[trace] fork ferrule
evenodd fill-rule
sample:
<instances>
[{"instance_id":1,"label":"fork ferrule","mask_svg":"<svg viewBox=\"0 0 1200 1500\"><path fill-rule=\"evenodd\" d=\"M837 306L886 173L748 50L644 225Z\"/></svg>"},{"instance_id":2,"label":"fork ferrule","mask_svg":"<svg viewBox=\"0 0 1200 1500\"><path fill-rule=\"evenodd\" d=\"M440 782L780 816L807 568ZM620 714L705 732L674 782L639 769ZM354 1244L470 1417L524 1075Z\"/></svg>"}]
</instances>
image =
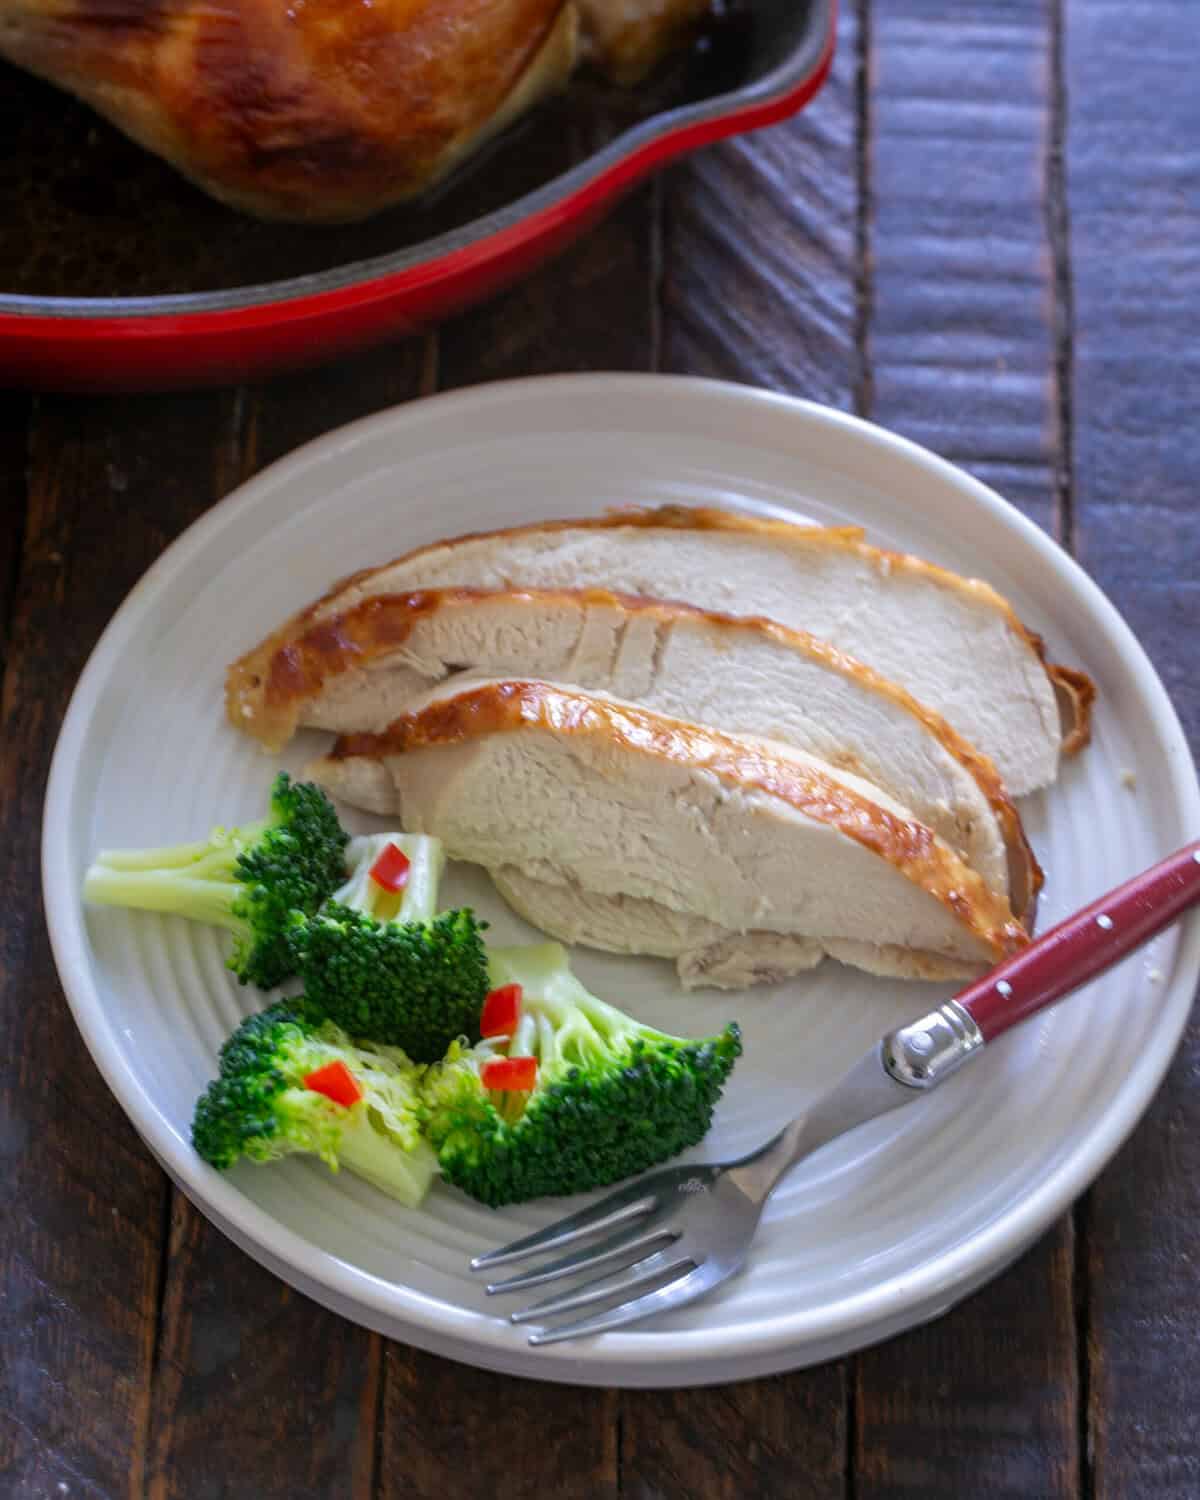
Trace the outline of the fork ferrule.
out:
<instances>
[{"instance_id":1,"label":"fork ferrule","mask_svg":"<svg viewBox=\"0 0 1200 1500\"><path fill-rule=\"evenodd\" d=\"M934 1011L905 1026L888 1033L882 1043L883 1062L888 1073L901 1084L918 1089L931 1089L960 1067L984 1045L983 1035L971 1015L956 1000L950 1000Z\"/></svg>"}]
</instances>

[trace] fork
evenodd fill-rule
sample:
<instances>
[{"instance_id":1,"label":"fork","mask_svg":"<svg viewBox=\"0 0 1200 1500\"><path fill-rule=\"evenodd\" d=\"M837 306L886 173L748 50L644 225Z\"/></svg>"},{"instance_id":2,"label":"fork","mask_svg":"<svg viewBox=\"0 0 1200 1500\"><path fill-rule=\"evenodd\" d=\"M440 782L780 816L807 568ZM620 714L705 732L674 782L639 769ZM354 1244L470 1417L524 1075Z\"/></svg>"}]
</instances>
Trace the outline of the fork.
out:
<instances>
[{"instance_id":1,"label":"fork","mask_svg":"<svg viewBox=\"0 0 1200 1500\"><path fill-rule=\"evenodd\" d=\"M588 1272L603 1272L574 1289L525 1306L510 1314L512 1323L536 1324L594 1307L592 1315L534 1328L528 1343L545 1345L613 1330L684 1306L707 1294L743 1267L768 1196L790 1168L835 1138L869 1120L921 1098L1003 1032L1053 1004L1136 949L1200 901L1200 839L1072 915L937 1009L885 1035L837 1084L762 1147L733 1161L662 1168L529 1236L471 1260L472 1271L489 1270L530 1256L589 1242L531 1270L487 1285L489 1295L515 1293Z\"/></svg>"}]
</instances>

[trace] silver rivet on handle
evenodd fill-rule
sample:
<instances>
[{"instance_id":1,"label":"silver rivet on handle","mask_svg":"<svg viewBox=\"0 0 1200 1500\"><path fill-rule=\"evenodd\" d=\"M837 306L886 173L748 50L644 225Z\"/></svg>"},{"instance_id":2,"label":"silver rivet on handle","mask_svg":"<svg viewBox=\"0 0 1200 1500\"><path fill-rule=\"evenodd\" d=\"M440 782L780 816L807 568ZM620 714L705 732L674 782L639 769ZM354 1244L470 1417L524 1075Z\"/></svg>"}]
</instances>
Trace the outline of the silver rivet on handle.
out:
<instances>
[{"instance_id":1,"label":"silver rivet on handle","mask_svg":"<svg viewBox=\"0 0 1200 1500\"><path fill-rule=\"evenodd\" d=\"M885 1036L882 1045L884 1068L899 1082L911 1087L925 1089L933 1086L963 1063L976 1050L984 1045L984 1038L972 1015L956 1000L952 999L924 1017Z\"/></svg>"}]
</instances>

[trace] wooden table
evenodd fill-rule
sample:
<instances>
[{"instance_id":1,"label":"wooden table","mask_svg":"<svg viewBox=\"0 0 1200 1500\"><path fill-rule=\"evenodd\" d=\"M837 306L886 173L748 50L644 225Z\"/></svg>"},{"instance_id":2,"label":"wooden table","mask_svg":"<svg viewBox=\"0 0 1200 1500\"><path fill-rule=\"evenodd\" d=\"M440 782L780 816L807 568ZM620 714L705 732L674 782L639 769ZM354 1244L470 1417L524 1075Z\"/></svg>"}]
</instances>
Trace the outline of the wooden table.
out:
<instances>
[{"instance_id":1,"label":"wooden table","mask_svg":"<svg viewBox=\"0 0 1200 1500\"><path fill-rule=\"evenodd\" d=\"M1196 508L1200 407L1200 17L1192 0L863 0L847 6L834 79L800 120L707 152L648 186L558 264L485 307L405 344L263 386L180 396L107 399L0 396L0 627L5 657L1 786L0 1139L6 1195L0 1221L0 1496L9 1497L534 1497L651 1500L1045 1497L1194 1500L1200 1491L1200 1037L1194 1029L1148 1117L1091 1191L1019 1265L935 1325L824 1368L716 1390L629 1394L556 1388L483 1374L382 1341L292 1293L214 1232L149 1159L94 1070L71 1021L51 960L38 898L38 826L47 764L72 684L111 611L163 546L226 491L297 444L361 414L451 386L536 372L606 368L684 371L748 381L863 412L977 472L1072 550L1123 611L1155 660L1194 739L1200 732L1200 511Z\"/></svg>"}]
</instances>

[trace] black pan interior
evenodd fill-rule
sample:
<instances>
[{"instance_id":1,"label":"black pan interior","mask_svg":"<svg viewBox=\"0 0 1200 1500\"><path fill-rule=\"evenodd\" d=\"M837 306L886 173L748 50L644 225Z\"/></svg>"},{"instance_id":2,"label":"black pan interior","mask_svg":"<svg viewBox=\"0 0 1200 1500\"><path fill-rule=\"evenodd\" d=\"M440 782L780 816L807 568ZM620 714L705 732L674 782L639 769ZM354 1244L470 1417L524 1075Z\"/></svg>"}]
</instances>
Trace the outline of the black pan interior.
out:
<instances>
[{"instance_id":1,"label":"black pan interior","mask_svg":"<svg viewBox=\"0 0 1200 1500\"><path fill-rule=\"evenodd\" d=\"M620 90L589 74L580 74L567 94L540 107L425 200L393 209L363 224L328 228L266 225L216 203L73 99L8 65L0 65L0 296L107 298L202 292L257 285L319 272L404 249L460 227L544 185L627 130L657 114L746 87L773 71L799 49L810 25L812 0L722 0L697 42L636 91Z\"/></svg>"}]
</instances>

